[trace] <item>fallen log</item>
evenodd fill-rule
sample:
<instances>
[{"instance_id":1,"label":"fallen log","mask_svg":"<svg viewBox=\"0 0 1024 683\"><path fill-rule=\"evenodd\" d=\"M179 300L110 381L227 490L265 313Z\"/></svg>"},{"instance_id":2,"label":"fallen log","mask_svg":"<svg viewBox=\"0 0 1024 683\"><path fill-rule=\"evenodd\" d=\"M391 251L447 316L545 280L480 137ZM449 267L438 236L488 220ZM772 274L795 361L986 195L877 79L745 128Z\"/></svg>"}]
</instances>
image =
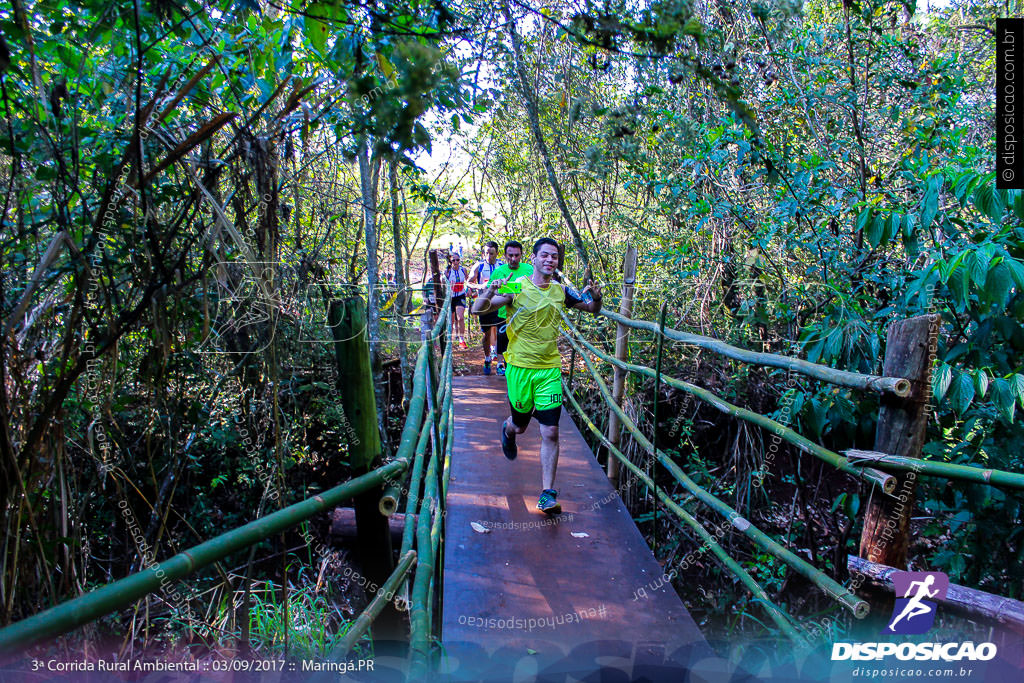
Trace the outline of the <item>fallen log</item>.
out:
<instances>
[{"instance_id":1,"label":"fallen log","mask_svg":"<svg viewBox=\"0 0 1024 683\"><path fill-rule=\"evenodd\" d=\"M345 540L357 538L357 531L354 508L344 507L338 507L331 514L330 537L337 540ZM405 523L405 514L397 513L388 518L389 531L393 542L397 541L400 545ZM415 525L416 515L413 515Z\"/></svg>"},{"instance_id":2,"label":"fallen log","mask_svg":"<svg viewBox=\"0 0 1024 683\"><path fill-rule=\"evenodd\" d=\"M945 607L972 617L978 617L999 623L1016 632L1024 634L1024 602L996 595L950 583L945 599L935 601ZM856 556L848 555L848 569L851 574L858 573L865 576L876 584L890 592L894 592L893 574L903 570L872 562Z\"/></svg>"}]
</instances>

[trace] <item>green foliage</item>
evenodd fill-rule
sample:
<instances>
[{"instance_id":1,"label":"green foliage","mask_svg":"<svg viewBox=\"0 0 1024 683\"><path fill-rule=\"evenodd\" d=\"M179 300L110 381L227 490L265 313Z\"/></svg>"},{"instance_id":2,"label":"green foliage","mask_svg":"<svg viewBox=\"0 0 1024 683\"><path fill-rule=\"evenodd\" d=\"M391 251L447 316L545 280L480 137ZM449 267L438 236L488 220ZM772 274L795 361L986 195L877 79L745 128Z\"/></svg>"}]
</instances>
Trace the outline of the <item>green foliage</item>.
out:
<instances>
[{"instance_id":1,"label":"green foliage","mask_svg":"<svg viewBox=\"0 0 1024 683\"><path fill-rule=\"evenodd\" d=\"M358 174L350 158L368 136L374 157L399 155L402 184L428 186L406 206L416 212L433 189L409 158L432 143L424 122L435 113L472 121L452 23L473 18L443 3L389 2L366 7L351 3L163 2L118 6L87 0L63 0L0 8L0 163L4 211L0 219L0 308L5 386L2 486L4 529L17 539L4 549L4 619L14 621L142 566L134 536L145 539L157 560L347 478L347 448L352 436L342 406L329 398L333 355L323 323L327 299L350 293L366 272ZM277 538L256 547L262 556L276 549ZM397 246L413 232L404 226ZM450 196L435 201L447 211ZM17 512L27 502L34 515Z\"/></svg>"},{"instance_id":2,"label":"green foliage","mask_svg":"<svg viewBox=\"0 0 1024 683\"><path fill-rule=\"evenodd\" d=\"M634 317L652 320L667 300L671 326L856 372L880 374L888 326L900 319L933 312L942 318L933 367L927 458L1018 471L1024 364L1024 192L996 190L991 165L992 35L968 27L989 24L1005 10L990 1L924 13L879 0L855 4L761 2L697 7L688 3L652 3L632 11L610 3L594 5L563 23L555 10L527 41L545 136L556 149L570 203L588 225L614 302L624 244L638 245L641 256ZM929 540L916 549L916 561L1007 590L1021 575L1018 494L979 499L959 484L923 479L916 514L934 516L936 529L946 529L944 552ZM704 354L698 372L687 365L693 353L678 347L674 371L742 404L770 403L763 411L836 450L873 448L879 398L806 382L782 389L785 373L768 373L766 383L734 364L717 364ZM525 235L559 220L545 188L537 189L538 168L520 105L508 96L478 138L510 223ZM693 473L731 491L729 481L744 479L738 445L722 440L712 452L723 454L692 465ZM832 509L843 526L858 518L864 494L833 491L817 511ZM654 347L647 338L632 341L633 353L650 361ZM770 480L800 486L787 472L777 472ZM790 530L802 537L808 522L797 519ZM984 551L985 543L999 546L997 559ZM681 30L691 18L700 31Z\"/></svg>"},{"instance_id":3,"label":"green foliage","mask_svg":"<svg viewBox=\"0 0 1024 683\"><path fill-rule=\"evenodd\" d=\"M344 619L335 605L331 604L327 596L318 593L313 586L305 585L301 588L289 590L287 607L280 600L280 587L268 582L264 589L251 592L252 602L249 612L250 641L255 651L262 652L269 656L286 654L284 645L286 638L289 646L286 653L299 659L324 659L344 637L350 623Z\"/></svg>"}]
</instances>

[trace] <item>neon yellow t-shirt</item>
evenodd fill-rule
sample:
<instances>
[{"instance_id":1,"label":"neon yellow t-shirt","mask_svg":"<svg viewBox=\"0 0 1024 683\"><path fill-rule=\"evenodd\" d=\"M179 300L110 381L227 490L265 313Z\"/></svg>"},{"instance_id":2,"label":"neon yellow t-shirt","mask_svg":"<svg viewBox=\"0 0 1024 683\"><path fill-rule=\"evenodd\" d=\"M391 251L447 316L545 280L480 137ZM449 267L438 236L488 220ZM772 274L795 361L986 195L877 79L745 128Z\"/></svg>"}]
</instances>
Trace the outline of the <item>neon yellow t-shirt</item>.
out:
<instances>
[{"instance_id":1,"label":"neon yellow t-shirt","mask_svg":"<svg viewBox=\"0 0 1024 683\"><path fill-rule=\"evenodd\" d=\"M488 282L504 278L508 278L512 281L522 276L532 276L534 267L530 264L521 262L514 271L508 264L502 264L489 275ZM506 307L502 306L497 311L499 319L507 319Z\"/></svg>"},{"instance_id":2,"label":"neon yellow t-shirt","mask_svg":"<svg viewBox=\"0 0 1024 683\"><path fill-rule=\"evenodd\" d=\"M509 345L505 356L508 364L526 368L560 368L561 360L557 342L561 326L561 310L577 301L567 301L564 287L555 281L542 289L533 283L530 277L522 276L514 281L522 284L522 290L514 296L513 301L506 306L508 311L507 333L509 338Z\"/></svg>"}]
</instances>

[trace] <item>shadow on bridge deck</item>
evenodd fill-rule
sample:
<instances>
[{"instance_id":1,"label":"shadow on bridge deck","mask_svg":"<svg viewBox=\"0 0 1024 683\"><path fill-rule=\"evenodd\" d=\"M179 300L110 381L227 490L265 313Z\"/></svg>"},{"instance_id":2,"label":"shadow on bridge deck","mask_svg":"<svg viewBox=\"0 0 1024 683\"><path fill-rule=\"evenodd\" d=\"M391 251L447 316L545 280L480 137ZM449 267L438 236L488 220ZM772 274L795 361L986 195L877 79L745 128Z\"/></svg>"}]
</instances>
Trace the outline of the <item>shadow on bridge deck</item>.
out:
<instances>
[{"instance_id":1,"label":"shadow on bridge deck","mask_svg":"<svg viewBox=\"0 0 1024 683\"><path fill-rule=\"evenodd\" d=\"M670 584L660 581L662 571L629 514L566 411L560 421L560 453L556 481L563 513L551 519L535 508L540 491L539 431L534 421L519 439L519 457L511 463L501 455L499 425L508 413L504 377L467 376L454 378L455 441L447 503L442 639L447 657L439 669L450 680L511 680L529 674L583 677L599 669L620 669L629 680L682 680L687 669L716 681L728 677ZM472 529L471 521L491 530L486 534Z\"/></svg>"}]
</instances>

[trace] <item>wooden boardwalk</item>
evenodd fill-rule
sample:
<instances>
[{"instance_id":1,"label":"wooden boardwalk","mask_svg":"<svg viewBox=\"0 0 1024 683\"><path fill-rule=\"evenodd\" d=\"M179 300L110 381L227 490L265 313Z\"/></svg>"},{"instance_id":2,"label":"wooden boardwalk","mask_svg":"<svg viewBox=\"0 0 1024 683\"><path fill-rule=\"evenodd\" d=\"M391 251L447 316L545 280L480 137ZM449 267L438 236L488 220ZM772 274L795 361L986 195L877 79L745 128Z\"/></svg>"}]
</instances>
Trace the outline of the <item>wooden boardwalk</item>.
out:
<instances>
[{"instance_id":1,"label":"wooden boardwalk","mask_svg":"<svg viewBox=\"0 0 1024 683\"><path fill-rule=\"evenodd\" d=\"M556 481L563 515L550 519L535 507L540 490L539 431L534 421L519 439L519 457L511 463L501 455L499 426L508 413L504 377L466 376L454 378L455 442L447 504L442 631L445 659L440 666L443 679L508 681L525 675L565 680L565 675L581 679L604 669L596 680L607 677L609 667L626 673L606 680L683 680L691 668L714 680L722 680L724 662L715 657L677 595L667 582L655 591L663 572L566 410L560 422L560 453ZM482 534L471 526L474 522L490 531Z\"/></svg>"}]
</instances>

